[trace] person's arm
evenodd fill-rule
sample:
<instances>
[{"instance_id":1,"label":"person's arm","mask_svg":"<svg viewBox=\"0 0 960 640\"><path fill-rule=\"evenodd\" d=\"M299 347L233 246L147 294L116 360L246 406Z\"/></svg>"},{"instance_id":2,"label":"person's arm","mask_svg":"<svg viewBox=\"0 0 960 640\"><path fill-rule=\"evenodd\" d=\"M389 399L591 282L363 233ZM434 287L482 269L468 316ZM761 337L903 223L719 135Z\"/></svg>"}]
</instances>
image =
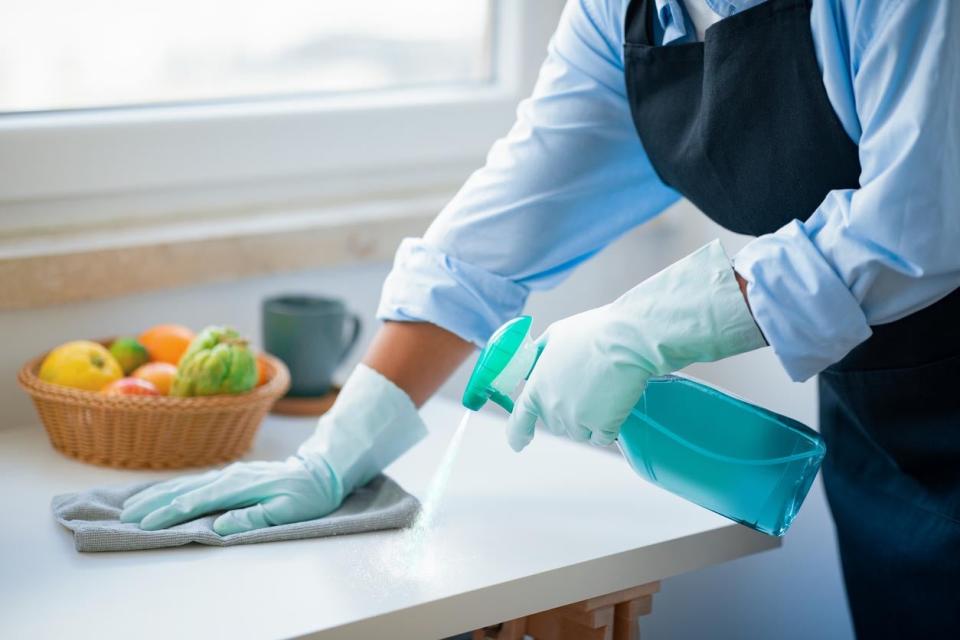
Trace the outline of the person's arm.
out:
<instances>
[{"instance_id":1,"label":"person's arm","mask_svg":"<svg viewBox=\"0 0 960 640\"><path fill-rule=\"evenodd\" d=\"M475 349L471 343L438 326L423 322L386 322L378 332L363 359L364 363L377 371L405 392L417 407L421 406L444 382L470 354Z\"/></svg>"},{"instance_id":2,"label":"person's arm","mask_svg":"<svg viewBox=\"0 0 960 640\"><path fill-rule=\"evenodd\" d=\"M570 0L550 44L533 95L518 106L516 122L506 136L494 143L483 168L474 173L421 238L408 238L399 247L393 270L385 283L378 314L384 320L430 322L480 346L499 325L520 313L531 290L554 287L582 263L623 233L654 216L678 198L678 193L662 184L650 164L633 125L624 82L622 29L627 0Z\"/></svg>"},{"instance_id":3,"label":"person's arm","mask_svg":"<svg viewBox=\"0 0 960 640\"><path fill-rule=\"evenodd\" d=\"M748 307L729 260L719 241L714 241L642 282L611 303L555 322L537 339L538 361L515 403L508 421L507 438L517 452L532 441L536 422L540 421L548 431L602 446L611 444L640 399L651 377L668 374L696 362L709 362L766 346Z\"/></svg>"},{"instance_id":4,"label":"person's arm","mask_svg":"<svg viewBox=\"0 0 960 640\"><path fill-rule=\"evenodd\" d=\"M892 322L936 302L960 284L960 216L957 209L960 189L960 3L913 1L861 3L851 27L851 82L861 133L858 141L862 171L859 189L832 191L808 221L794 221L777 232L752 241L734 258L737 270L748 282L748 297L758 324L792 379L805 380L838 360L871 335L870 326Z\"/></svg>"}]
</instances>

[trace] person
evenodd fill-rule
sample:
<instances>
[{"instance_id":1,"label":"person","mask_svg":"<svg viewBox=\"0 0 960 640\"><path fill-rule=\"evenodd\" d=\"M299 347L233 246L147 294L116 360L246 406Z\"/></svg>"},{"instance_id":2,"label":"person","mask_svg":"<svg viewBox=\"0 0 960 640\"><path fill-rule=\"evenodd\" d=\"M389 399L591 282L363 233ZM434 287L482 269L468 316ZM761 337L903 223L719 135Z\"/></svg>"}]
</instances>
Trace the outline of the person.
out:
<instances>
[{"instance_id":1,"label":"person","mask_svg":"<svg viewBox=\"0 0 960 640\"><path fill-rule=\"evenodd\" d=\"M721 226L756 237L731 259L714 242L601 307L555 322L546 332L541 360L517 401L508 429L510 445L519 450L530 442L538 419L549 430L600 445L609 443L650 376L769 345L793 380L819 375L821 429L828 446L823 476L836 527L851 612L858 635L940 637L960 630L960 407L955 394L960 370L960 2L935 0L569 0L531 97L520 104L515 124L422 236L402 241L377 313L385 322L313 437L285 462L241 462L220 470L161 483L129 499L121 517L146 529L162 528L218 510L215 528L221 535L322 516L420 439L426 430L415 411L497 326L520 313L529 291L553 286L604 246L684 196Z\"/></svg>"}]
</instances>

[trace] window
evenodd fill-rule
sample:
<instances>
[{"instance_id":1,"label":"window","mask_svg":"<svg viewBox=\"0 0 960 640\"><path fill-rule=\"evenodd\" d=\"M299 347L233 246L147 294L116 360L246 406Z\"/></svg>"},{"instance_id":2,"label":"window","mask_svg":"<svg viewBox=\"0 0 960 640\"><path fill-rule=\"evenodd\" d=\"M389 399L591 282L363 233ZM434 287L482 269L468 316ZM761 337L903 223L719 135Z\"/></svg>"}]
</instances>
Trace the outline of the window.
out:
<instances>
[{"instance_id":1,"label":"window","mask_svg":"<svg viewBox=\"0 0 960 640\"><path fill-rule=\"evenodd\" d=\"M491 6L486 0L367 0L361 3L338 0L235 0L227 4L216 0L95 0L79 3L62 0L4 0L4 18L0 23L0 113L247 99L448 84L474 85L492 81L490 36Z\"/></svg>"},{"instance_id":2,"label":"window","mask_svg":"<svg viewBox=\"0 0 960 640\"><path fill-rule=\"evenodd\" d=\"M512 122L517 103L529 92L562 7L562 0L291 0L216 2L212 0L87 0L5 0L0 29L0 234L148 221L185 220L288 206L308 208L314 203L361 199L370 194L448 195L482 159L489 146Z\"/></svg>"}]
</instances>

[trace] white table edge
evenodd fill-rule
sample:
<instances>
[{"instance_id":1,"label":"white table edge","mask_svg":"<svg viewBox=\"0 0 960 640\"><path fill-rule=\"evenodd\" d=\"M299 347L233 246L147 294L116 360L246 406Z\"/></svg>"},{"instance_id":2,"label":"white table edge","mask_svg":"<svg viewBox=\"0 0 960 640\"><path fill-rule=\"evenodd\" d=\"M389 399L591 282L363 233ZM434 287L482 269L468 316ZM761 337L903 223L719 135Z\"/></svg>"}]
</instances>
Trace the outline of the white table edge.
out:
<instances>
[{"instance_id":1,"label":"white table edge","mask_svg":"<svg viewBox=\"0 0 960 640\"><path fill-rule=\"evenodd\" d=\"M431 637L442 638L597 596L668 578L757 553L779 548L783 539L752 531L741 525L731 523L719 528L595 559L463 593L296 637L306 639L339 640L384 637L399 639L424 640L424 630L429 629ZM674 559L667 563L663 559L668 553Z\"/></svg>"}]
</instances>

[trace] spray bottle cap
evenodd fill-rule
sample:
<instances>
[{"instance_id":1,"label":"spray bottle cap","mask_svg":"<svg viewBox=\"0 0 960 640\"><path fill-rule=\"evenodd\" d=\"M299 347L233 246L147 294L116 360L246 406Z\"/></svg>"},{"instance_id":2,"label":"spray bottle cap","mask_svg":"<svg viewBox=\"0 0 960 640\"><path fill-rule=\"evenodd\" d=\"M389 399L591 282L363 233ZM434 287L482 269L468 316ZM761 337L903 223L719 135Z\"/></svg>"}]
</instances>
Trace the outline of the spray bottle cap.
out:
<instances>
[{"instance_id":1,"label":"spray bottle cap","mask_svg":"<svg viewBox=\"0 0 960 640\"><path fill-rule=\"evenodd\" d=\"M531 316L521 316L506 323L495 331L480 354L466 387L462 400L463 405L470 410L477 411L490 399L511 413L515 404L509 395L532 370L540 351L531 339L530 332L532 321Z\"/></svg>"}]
</instances>

